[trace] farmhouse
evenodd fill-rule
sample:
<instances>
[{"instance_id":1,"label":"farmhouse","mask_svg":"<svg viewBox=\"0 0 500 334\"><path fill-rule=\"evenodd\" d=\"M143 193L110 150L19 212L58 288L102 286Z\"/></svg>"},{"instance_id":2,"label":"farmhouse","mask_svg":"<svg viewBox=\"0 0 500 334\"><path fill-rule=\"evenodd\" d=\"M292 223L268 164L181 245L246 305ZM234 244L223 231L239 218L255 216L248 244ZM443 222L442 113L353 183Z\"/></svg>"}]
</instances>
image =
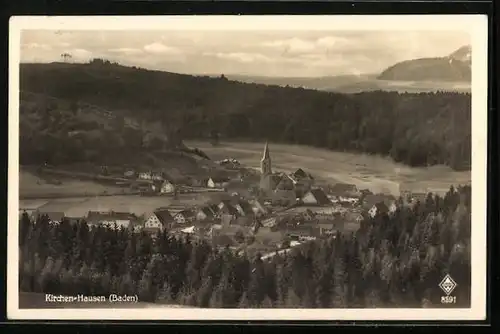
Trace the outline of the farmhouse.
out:
<instances>
[{"instance_id":1,"label":"farmhouse","mask_svg":"<svg viewBox=\"0 0 500 334\"><path fill-rule=\"evenodd\" d=\"M37 210L37 216L47 216L48 220L50 224L59 224L63 221L65 214L64 216L64 212L57 212L43 211Z\"/></svg>"},{"instance_id":2,"label":"farmhouse","mask_svg":"<svg viewBox=\"0 0 500 334\"><path fill-rule=\"evenodd\" d=\"M329 190L329 194L338 197L344 197L348 198L353 197L358 197L359 193L357 187L353 184L342 183L338 183L328 188L330 189Z\"/></svg>"},{"instance_id":3,"label":"farmhouse","mask_svg":"<svg viewBox=\"0 0 500 334\"><path fill-rule=\"evenodd\" d=\"M128 170L124 172L124 177L127 178L132 178L136 176L136 174L134 170Z\"/></svg>"},{"instance_id":4,"label":"farmhouse","mask_svg":"<svg viewBox=\"0 0 500 334\"><path fill-rule=\"evenodd\" d=\"M219 214L228 214L234 216L238 215L238 210L231 204L231 200L223 200L216 206L218 206L218 210Z\"/></svg>"},{"instance_id":5,"label":"farmhouse","mask_svg":"<svg viewBox=\"0 0 500 334\"><path fill-rule=\"evenodd\" d=\"M333 204L331 202L326 195L322 189L316 188L317 189L312 189L305 194L301 199L302 203L305 205L318 205L320 206L329 205Z\"/></svg>"},{"instance_id":6,"label":"farmhouse","mask_svg":"<svg viewBox=\"0 0 500 334\"><path fill-rule=\"evenodd\" d=\"M254 216L254 213L252 207L249 203L249 202L239 199L236 199L232 201L234 205L233 205L237 211L240 216Z\"/></svg>"},{"instance_id":7,"label":"farmhouse","mask_svg":"<svg viewBox=\"0 0 500 334\"><path fill-rule=\"evenodd\" d=\"M386 214L389 213L389 210L387 206L384 202L379 202L375 204L369 209L368 214L373 218L378 215L382 214Z\"/></svg>"},{"instance_id":8,"label":"farmhouse","mask_svg":"<svg viewBox=\"0 0 500 334\"><path fill-rule=\"evenodd\" d=\"M89 211L86 218L87 223L90 227L101 226L111 228L128 228L132 221L138 220L133 214L124 212L104 211Z\"/></svg>"},{"instance_id":9,"label":"farmhouse","mask_svg":"<svg viewBox=\"0 0 500 334\"><path fill-rule=\"evenodd\" d=\"M261 203L256 199L252 199L248 201L248 203L251 207L253 212L256 216L259 216L267 214L268 211L262 203Z\"/></svg>"},{"instance_id":10,"label":"farmhouse","mask_svg":"<svg viewBox=\"0 0 500 334\"><path fill-rule=\"evenodd\" d=\"M216 216L216 213L211 206L205 206L201 208L196 212L196 219L197 221L201 221L214 220Z\"/></svg>"},{"instance_id":11,"label":"farmhouse","mask_svg":"<svg viewBox=\"0 0 500 334\"><path fill-rule=\"evenodd\" d=\"M180 224L181 225L191 221L194 217L194 213L190 210L182 210L174 215L174 217L173 217L176 224Z\"/></svg>"},{"instance_id":12,"label":"farmhouse","mask_svg":"<svg viewBox=\"0 0 500 334\"><path fill-rule=\"evenodd\" d=\"M144 224L144 230L147 232L153 232L162 231L171 227L174 221L174 219L170 213L167 209L160 209L145 215L147 218Z\"/></svg>"},{"instance_id":13,"label":"farmhouse","mask_svg":"<svg viewBox=\"0 0 500 334\"><path fill-rule=\"evenodd\" d=\"M224 188L228 183L230 179L228 177L222 176L213 176L209 178L207 182L207 187L210 188Z\"/></svg>"},{"instance_id":14,"label":"farmhouse","mask_svg":"<svg viewBox=\"0 0 500 334\"><path fill-rule=\"evenodd\" d=\"M176 190L176 189L173 183L167 180L165 180L160 184L160 188L159 190L161 194L174 194Z\"/></svg>"}]
</instances>

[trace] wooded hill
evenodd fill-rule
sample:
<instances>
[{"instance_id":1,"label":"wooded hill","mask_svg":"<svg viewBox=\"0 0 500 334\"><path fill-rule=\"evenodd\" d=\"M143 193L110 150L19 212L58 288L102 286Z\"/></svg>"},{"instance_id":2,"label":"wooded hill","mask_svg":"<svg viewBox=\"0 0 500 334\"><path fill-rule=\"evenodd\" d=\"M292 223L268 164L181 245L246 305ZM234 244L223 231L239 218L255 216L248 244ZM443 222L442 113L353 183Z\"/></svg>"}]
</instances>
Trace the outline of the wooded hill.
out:
<instances>
[{"instance_id":1,"label":"wooded hill","mask_svg":"<svg viewBox=\"0 0 500 334\"><path fill-rule=\"evenodd\" d=\"M95 60L87 64L22 64L20 71L21 92L60 99L72 105L94 105L124 120L130 119L161 124L168 145L176 145L184 138L207 138L211 132L217 131L226 138L240 138L317 146L342 151L364 152L391 156L394 160L415 166L445 164L457 169L470 169L471 149L471 105L470 94L445 92L412 94L379 91L354 94L342 94L303 89L233 82L223 76L219 78L201 77L127 67L101 60ZM46 131L47 127L36 127L24 116L24 100L21 100L21 120L31 133L21 128L21 153L34 147L48 153L46 138L59 136L62 132L49 133L43 138L37 136L37 131ZM32 113L40 115L41 122L49 123L65 107L57 106L39 112L37 104L33 104ZM105 140L108 151L115 147L127 152L128 142ZM64 137L67 152L76 151L72 146L75 142L70 138ZM123 139L129 136L113 130L112 134ZM61 128L61 124L54 122L54 127Z\"/></svg>"}]
</instances>

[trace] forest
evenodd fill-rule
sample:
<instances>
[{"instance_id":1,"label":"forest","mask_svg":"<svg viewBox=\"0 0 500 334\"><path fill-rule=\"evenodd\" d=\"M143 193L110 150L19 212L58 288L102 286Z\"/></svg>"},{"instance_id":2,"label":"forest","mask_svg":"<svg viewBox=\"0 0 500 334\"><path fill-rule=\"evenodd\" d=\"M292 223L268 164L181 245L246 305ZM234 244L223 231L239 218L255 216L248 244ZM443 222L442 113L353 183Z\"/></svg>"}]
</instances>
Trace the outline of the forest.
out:
<instances>
[{"instance_id":1,"label":"forest","mask_svg":"<svg viewBox=\"0 0 500 334\"><path fill-rule=\"evenodd\" d=\"M19 247L20 251L19 282L21 291L60 294L108 295L112 293L132 295L137 293L139 301L187 305L195 307L232 308L281 308L440 307L440 299L444 294L437 285L447 273L459 284L454 293L457 307L470 307L471 265L470 251L471 209L471 188L467 186L452 187L444 197L429 194L424 202L411 207L401 205L394 215L381 214L364 220L357 232L350 234L337 233L335 237L323 238L303 244L289 253L262 260L260 254L253 256L235 254L230 248L213 248L209 241L196 241L187 237L174 237L165 232L159 232L155 238L145 233L138 234L123 230L113 230L100 227L89 229L85 221L72 224L66 221L57 225L49 224L46 216L38 217L34 223L25 212L20 219Z\"/></svg>"},{"instance_id":2,"label":"forest","mask_svg":"<svg viewBox=\"0 0 500 334\"><path fill-rule=\"evenodd\" d=\"M22 64L20 71L20 87L23 94L38 94L60 102L50 103L31 103L21 98L21 160L35 164L49 159L56 161L75 159L85 161L88 155L77 152L89 151L92 159L97 161L111 152L120 152L122 157L135 158L134 148L141 149L146 131L128 126L122 119L131 118L140 122L150 122L162 127L163 142L170 146L184 139L200 139L210 137L210 133L219 133L222 140L253 140L308 145L340 151L358 152L388 156L399 162L414 166L445 164L457 170L470 170L471 154L471 94L446 92L426 93L404 93L377 91L352 94L344 94L278 86L242 83L229 80L222 74L219 78L186 75L127 67L100 60L94 60L87 64ZM108 111L119 120L104 131L101 126L92 128L88 120L74 118L71 114L86 115L89 111L89 104ZM67 136L72 130L81 130L74 136ZM54 158L54 151L65 152ZM153 146L164 145L156 141Z\"/></svg>"}]
</instances>

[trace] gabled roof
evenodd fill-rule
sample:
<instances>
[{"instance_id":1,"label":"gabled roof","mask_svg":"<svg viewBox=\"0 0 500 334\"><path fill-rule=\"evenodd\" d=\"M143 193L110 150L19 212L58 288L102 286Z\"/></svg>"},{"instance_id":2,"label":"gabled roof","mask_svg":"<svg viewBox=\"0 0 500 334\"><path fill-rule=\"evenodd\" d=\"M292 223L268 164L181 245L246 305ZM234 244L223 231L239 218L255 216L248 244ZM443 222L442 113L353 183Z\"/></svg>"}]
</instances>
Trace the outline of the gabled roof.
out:
<instances>
[{"instance_id":1,"label":"gabled roof","mask_svg":"<svg viewBox=\"0 0 500 334\"><path fill-rule=\"evenodd\" d=\"M163 209L161 210L156 210L154 213L163 225L165 225L172 222L173 221L173 217L168 210Z\"/></svg>"},{"instance_id":2,"label":"gabled roof","mask_svg":"<svg viewBox=\"0 0 500 334\"><path fill-rule=\"evenodd\" d=\"M190 217L194 215L194 212L192 210L186 209L187 210L182 210L178 212L174 215L174 217L178 215L183 215L185 217Z\"/></svg>"},{"instance_id":3,"label":"gabled roof","mask_svg":"<svg viewBox=\"0 0 500 334\"><path fill-rule=\"evenodd\" d=\"M89 211L87 215L87 221L89 222L96 223L105 220L133 220L137 217L134 214L125 212L103 211Z\"/></svg>"},{"instance_id":4,"label":"gabled roof","mask_svg":"<svg viewBox=\"0 0 500 334\"><path fill-rule=\"evenodd\" d=\"M231 179L230 178L226 176L216 175L215 176L211 176L210 178L213 182L218 183L223 182L227 182Z\"/></svg>"},{"instance_id":5,"label":"gabled roof","mask_svg":"<svg viewBox=\"0 0 500 334\"><path fill-rule=\"evenodd\" d=\"M373 194L369 194L364 197L363 202L366 206L370 206L370 207L378 203L384 202L388 200L387 199L385 196L378 194L377 195Z\"/></svg>"},{"instance_id":6,"label":"gabled roof","mask_svg":"<svg viewBox=\"0 0 500 334\"><path fill-rule=\"evenodd\" d=\"M294 190L294 183L291 179L287 177L283 177L279 183L276 187L277 190Z\"/></svg>"},{"instance_id":7,"label":"gabled roof","mask_svg":"<svg viewBox=\"0 0 500 334\"><path fill-rule=\"evenodd\" d=\"M357 187L353 184L342 183L338 183L330 187L330 192L334 193L351 192L357 192Z\"/></svg>"},{"instance_id":8,"label":"gabled roof","mask_svg":"<svg viewBox=\"0 0 500 334\"><path fill-rule=\"evenodd\" d=\"M228 213L234 215L238 213L238 210L231 204L231 200L222 200L221 202L224 206L218 211L221 212Z\"/></svg>"},{"instance_id":9,"label":"gabled roof","mask_svg":"<svg viewBox=\"0 0 500 334\"><path fill-rule=\"evenodd\" d=\"M240 200L238 203L243 210L244 213L247 214L253 214L252 206L246 201Z\"/></svg>"},{"instance_id":10,"label":"gabled roof","mask_svg":"<svg viewBox=\"0 0 500 334\"><path fill-rule=\"evenodd\" d=\"M316 189L312 189L303 197L307 196L308 193L311 193L316 200L318 204L322 205L331 204L331 203L324 191L318 188L314 188Z\"/></svg>"},{"instance_id":11,"label":"gabled roof","mask_svg":"<svg viewBox=\"0 0 500 334\"><path fill-rule=\"evenodd\" d=\"M292 175L296 178L304 178L308 177L308 174L301 168L300 168L296 170Z\"/></svg>"},{"instance_id":12,"label":"gabled roof","mask_svg":"<svg viewBox=\"0 0 500 334\"><path fill-rule=\"evenodd\" d=\"M206 206L199 209L201 210L198 210L202 212L209 218L213 218L215 216L215 212L211 206Z\"/></svg>"},{"instance_id":13,"label":"gabled roof","mask_svg":"<svg viewBox=\"0 0 500 334\"><path fill-rule=\"evenodd\" d=\"M62 212L39 212L40 216L46 215L51 221L56 221L61 222L64 217L64 213Z\"/></svg>"}]
</instances>

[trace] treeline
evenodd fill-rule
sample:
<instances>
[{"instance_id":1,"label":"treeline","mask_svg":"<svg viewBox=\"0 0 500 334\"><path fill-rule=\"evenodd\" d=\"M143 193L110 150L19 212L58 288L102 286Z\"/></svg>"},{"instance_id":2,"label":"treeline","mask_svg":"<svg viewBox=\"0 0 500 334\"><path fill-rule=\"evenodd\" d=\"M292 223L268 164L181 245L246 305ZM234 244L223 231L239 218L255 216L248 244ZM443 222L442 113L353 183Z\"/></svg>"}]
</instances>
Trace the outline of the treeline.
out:
<instances>
[{"instance_id":1,"label":"treeline","mask_svg":"<svg viewBox=\"0 0 500 334\"><path fill-rule=\"evenodd\" d=\"M415 166L445 164L457 169L469 169L471 159L471 105L470 94L445 92L410 94L380 91L360 93L351 95L294 88L240 83L221 78L200 77L125 67L117 65L73 64L22 64L20 74L21 90L41 93L73 101L83 101L127 114L139 119L158 122L176 129L182 138L207 138L212 131L217 131L227 138L241 138L317 146L335 150L360 152L387 155L400 162Z\"/></svg>"},{"instance_id":2,"label":"treeline","mask_svg":"<svg viewBox=\"0 0 500 334\"><path fill-rule=\"evenodd\" d=\"M146 233L139 234L102 228L89 229L86 223L50 225L44 215L34 225L25 214L20 221L20 241L19 283L21 291L73 295L138 294L140 301L179 304L201 307L250 308L288 307L294 308L417 307L439 307L442 293L438 285L447 273L459 284L453 294L459 307L470 307L470 280L471 270L470 247L471 211L470 186L451 190L443 197L429 195L425 202L412 207L401 207L393 216L381 215L363 221L358 232L348 235L340 233L333 237L304 244L284 255L277 255L268 260L262 260L260 255L251 258L234 252L230 248L216 249L207 242L174 237L160 232L155 239Z\"/></svg>"},{"instance_id":3,"label":"treeline","mask_svg":"<svg viewBox=\"0 0 500 334\"><path fill-rule=\"evenodd\" d=\"M21 96L20 115L20 163L26 165L48 163L54 165L68 163L89 162L99 164L126 164L138 159L151 164L155 161L148 161L148 152L155 152L176 149L182 150L184 147L177 134L159 124L146 123L142 124L130 124L124 116L119 113L114 114L102 109L74 101L62 100L44 95L22 92Z\"/></svg>"}]
</instances>

